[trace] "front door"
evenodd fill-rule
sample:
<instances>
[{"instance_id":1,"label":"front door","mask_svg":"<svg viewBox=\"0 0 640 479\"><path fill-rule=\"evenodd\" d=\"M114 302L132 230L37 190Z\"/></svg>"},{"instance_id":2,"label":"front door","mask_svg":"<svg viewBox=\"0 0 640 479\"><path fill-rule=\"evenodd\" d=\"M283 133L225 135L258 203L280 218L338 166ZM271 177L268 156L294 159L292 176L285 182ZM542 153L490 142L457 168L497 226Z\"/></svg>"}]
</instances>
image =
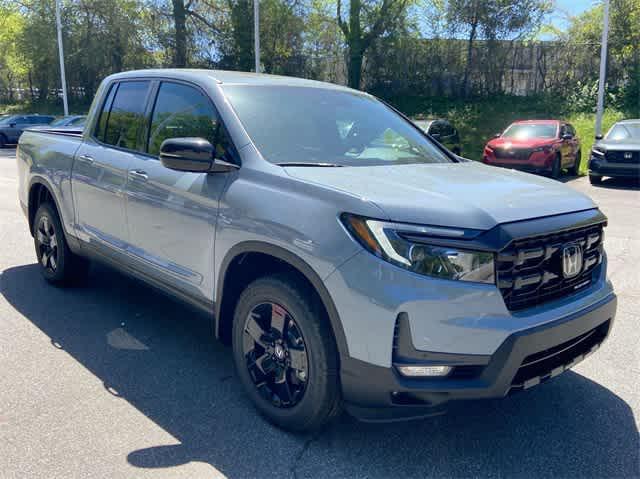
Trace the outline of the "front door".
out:
<instances>
[{"instance_id":1,"label":"front door","mask_svg":"<svg viewBox=\"0 0 640 479\"><path fill-rule=\"evenodd\" d=\"M163 166L158 158L161 144L166 138L200 137L220 146L219 136L223 130L215 108L208 96L194 86L176 82L161 81L151 116L147 145L147 155L135 159L129 166L127 190L127 213L131 246L130 251L137 261L136 267L146 273L198 300L211 300L213 289L213 247L219 199L229 175L182 172L171 170Z\"/></svg>"},{"instance_id":2,"label":"front door","mask_svg":"<svg viewBox=\"0 0 640 479\"><path fill-rule=\"evenodd\" d=\"M100 113L99 119L92 137L83 142L76 155L72 172L72 188L76 210L76 232L80 238L99 247L107 254L124 253L127 247L128 237L124 194L129 165L139 156L139 137L143 128L145 107L150 85L150 81L125 81L112 84Z\"/></svg>"}]
</instances>

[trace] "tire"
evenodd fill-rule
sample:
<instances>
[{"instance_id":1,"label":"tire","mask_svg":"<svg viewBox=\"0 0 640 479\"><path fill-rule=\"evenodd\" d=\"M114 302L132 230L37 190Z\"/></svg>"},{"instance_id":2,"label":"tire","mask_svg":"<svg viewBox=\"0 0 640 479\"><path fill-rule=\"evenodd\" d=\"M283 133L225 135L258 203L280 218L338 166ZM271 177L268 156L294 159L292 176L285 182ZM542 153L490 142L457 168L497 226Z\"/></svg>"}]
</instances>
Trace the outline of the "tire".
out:
<instances>
[{"instance_id":1,"label":"tire","mask_svg":"<svg viewBox=\"0 0 640 479\"><path fill-rule=\"evenodd\" d=\"M7 143L7 138L2 134L0 134L0 148L5 148L5 147Z\"/></svg>"},{"instance_id":2,"label":"tire","mask_svg":"<svg viewBox=\"0 0 640 479\"><path fill-rule=\"evenodd\" d=\"M51 203L42 203L37 210L34 220L34 244L39 265L42 276L49 282L56 285L67 285L79 283L87 277L89 263L86 259L72 253L68 246L58 213Z\"/></svg>"},{"instance_id":3,"label":"tire","mask_svg":"<svg viewBox=\"0 0 640 479\"><path fill-rule=\"evenodd\" d=\"M257 409L268 421L285 430L297 432L318 430L339 413L341 403L338 370L338 354L335 340L319 303L309 286L293 274L279 274L254 280L241 294L235 311L232 338L234 360L241 383ZM278 340L286 351L279 360ZM298 358L295 364L300 368L294 368L294 357ZM255 339L258 335L264 347ZM284 325L280 330L276 323Z\"/></svg>"},{"instance_id":4,"label":"tire","mask_svg":"<svg viewBox=\"0 0 640 479\"><path fill-rule=\"evenodd\" d=\"M579 174L581 159L582 157L581 150L578 150L574 164L569 170L570 174L574 176L578 176Z\"/></svg>"},{"instance_id":5,"label":"tire","mask_svg":"<svg viewBox=\"0 0 640 479\"><path fill-rule=\"evenodd\" d=\"M602 182L602 176L592 175L590 173L589 178L589 180L592 185L600 185Z\"/></svg>"},{"instance_id":6,"label":"tire","mask_svg":"<svg viewBox=\"0 0 640 479\"><path fill-rule=\"evenodd\" d=\"M560 178L562 174L561 159L559 155L557 155L552 165L551 175L553 179L558 179Z\"/></svg>"}]
</instances>

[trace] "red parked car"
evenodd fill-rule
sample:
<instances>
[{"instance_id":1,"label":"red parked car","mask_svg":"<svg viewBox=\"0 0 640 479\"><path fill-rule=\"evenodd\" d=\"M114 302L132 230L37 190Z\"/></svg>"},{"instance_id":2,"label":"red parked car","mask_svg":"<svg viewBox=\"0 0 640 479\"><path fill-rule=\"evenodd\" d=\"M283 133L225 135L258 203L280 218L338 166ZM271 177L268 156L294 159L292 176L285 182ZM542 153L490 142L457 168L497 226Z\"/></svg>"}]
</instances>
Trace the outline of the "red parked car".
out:
<instances>
[{"instance_id":1,"label":"red parked car","mask_svg":"<svg viewBox=\"0 0 640 479\"><path fill-rule=\"evenodd\" d=\"M578 175L581 158L581 145L574 128L571 124L556 120L527 120L512 123L503 133L498 135L488 142L484 149L483 160L486 164L511 168L525 171L550 173L553 178L560 178L563 168L568 169L571 174Z\"/></svg>"}]
</instances>

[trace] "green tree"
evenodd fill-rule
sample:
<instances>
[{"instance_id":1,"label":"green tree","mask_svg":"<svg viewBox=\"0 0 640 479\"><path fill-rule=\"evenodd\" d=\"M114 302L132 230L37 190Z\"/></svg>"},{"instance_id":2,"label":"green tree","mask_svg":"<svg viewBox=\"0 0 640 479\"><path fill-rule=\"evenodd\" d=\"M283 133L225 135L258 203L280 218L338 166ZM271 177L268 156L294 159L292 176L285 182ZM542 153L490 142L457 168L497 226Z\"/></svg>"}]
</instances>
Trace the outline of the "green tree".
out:
<instances>
[{"instance_id":1,"label":"green tree","mask_svg":"<svg viewBox=\"0 0 640 479\"><path fill-rule=\"evenodd\" d=\"M394 30L397 26L399 21L406 12L409 4L409 0L349 0L348 13L343 18L342 5L342 0L337 0L337 22L344 35L347 48L347 71L348 85L353 88L361 88L363 59L366 52L370 47L373 41L381 36Z\"/></svg>"}]
</instances>

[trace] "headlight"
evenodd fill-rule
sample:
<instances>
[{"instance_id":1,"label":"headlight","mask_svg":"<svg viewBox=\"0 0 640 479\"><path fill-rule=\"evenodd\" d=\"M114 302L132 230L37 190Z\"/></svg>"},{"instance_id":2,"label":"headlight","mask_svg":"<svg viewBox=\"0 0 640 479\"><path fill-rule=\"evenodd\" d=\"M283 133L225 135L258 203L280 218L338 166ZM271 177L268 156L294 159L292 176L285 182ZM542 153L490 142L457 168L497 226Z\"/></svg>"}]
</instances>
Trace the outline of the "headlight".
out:
<instances>
[{"instance_id":1,"label":"headlight","mask_svg":"<svg viewBox=\"0 0 640 479\"><path fill-rule=\"evenodd\" d=\"M464 230L393 223L370 219L343 213L342 220L349 232L370 252L390 263L416 273L437 278L495 284L494 253L488 252L474 251L428 243L428 238L423 242L416 239L420 236L460 238L464 235Z\"/></svg>"}]
</instances>

